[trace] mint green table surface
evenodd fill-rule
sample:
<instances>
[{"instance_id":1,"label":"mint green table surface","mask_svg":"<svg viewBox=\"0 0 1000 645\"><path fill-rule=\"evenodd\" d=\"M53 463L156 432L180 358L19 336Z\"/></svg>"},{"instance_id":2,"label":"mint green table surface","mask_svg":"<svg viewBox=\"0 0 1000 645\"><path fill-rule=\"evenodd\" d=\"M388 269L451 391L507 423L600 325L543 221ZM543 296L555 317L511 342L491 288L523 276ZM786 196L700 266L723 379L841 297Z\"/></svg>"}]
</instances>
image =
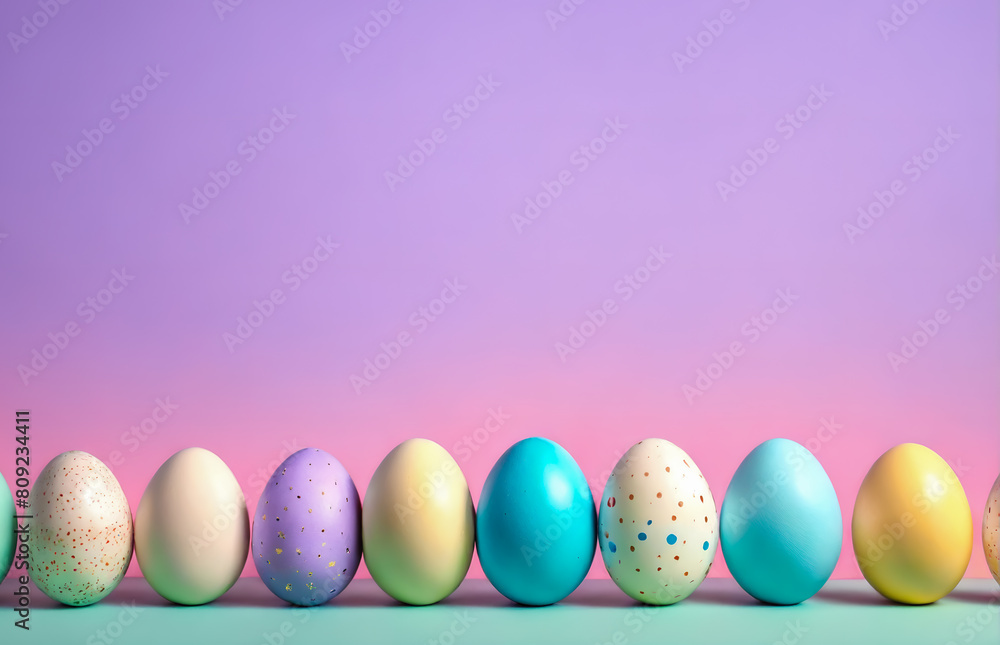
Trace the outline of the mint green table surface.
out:
<instances>
[{"instance_id":1,"label":"mint green table surface","mask_svg":"<svg viewBox=\"0 0 1000 645\"><path fill-rule=\"evenodd\" d=\"M343 594L327 605L306 610L281 604L257 578L244 578L218 601L202 607L183 607L167 604L140 578L128 578L102 602L82 609L58 606L32 587L31 632L14 628L13 587L9 579L0 586L0 643L149 645L199 643L262 645L300 645L336 643L412 643L477 645L483 643L685 644L708 643L861 644L1000 644L1000 586L991 579L965 579L950 596L930 606L900 606L884 600L862 580L831 581L815 598L794 607L763 606L750 598L730 579L708 579L689 599L670 607L638 606L607 580L588 580L566 600L554 606L539 608L517 607L507 601L485 580L467 580L447 601L428 607L403 607L389 598L370 580L354 580Z\"/></svg>"}]
</instances>

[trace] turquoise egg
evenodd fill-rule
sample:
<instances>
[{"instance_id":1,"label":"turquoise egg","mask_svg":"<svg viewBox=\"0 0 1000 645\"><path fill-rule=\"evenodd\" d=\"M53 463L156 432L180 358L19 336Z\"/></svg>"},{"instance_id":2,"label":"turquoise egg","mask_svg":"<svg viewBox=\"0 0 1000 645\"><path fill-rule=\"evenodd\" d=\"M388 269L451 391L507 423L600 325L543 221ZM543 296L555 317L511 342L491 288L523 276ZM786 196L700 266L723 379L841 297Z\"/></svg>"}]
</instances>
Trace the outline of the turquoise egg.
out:
<instances>
[{"instance_id":1,"label":"turquoise egg","mask_svg":"<svg viewBox=\"0 0 1000 645\"><path fill-rule=\"evenodd\" d=\"M15 530L15 509L11 493L1 473L0 475L0 582L6 577L12 563L15 552L16 535Z\"/></svg>"},{"instance_id":2,"label":"turquoise egg","mask_svg":"<svg viewBox=\"0 0 1000 645\"><path fill-rule=\"evenodd\" d=\"M517 442L501 456L488 475L479 502L476 531L479 558L487 578L507 598L523 605L548 605L562 600L581 583L589 570L596 550L596 509L590 488L581 470L571 455L559 445L547 439L535 437Z\"/></svg>"},{"instance_id":3,"label":"turquoise egg","mask_svg":"<svg viewBox=\"0 0 1000 645\"><path fill-rule=\"evenodd\" d=\"M825 583L833 572L840 555L843 529L840 507L832 482L817 459L803 446L789 439L775 438L760 444L744 459L735 473L724 498L720 518L720 541L726 563L733 577L746 592L763 602L782 605L796 604L813 596Z\"/></svg>"}]
</instances>

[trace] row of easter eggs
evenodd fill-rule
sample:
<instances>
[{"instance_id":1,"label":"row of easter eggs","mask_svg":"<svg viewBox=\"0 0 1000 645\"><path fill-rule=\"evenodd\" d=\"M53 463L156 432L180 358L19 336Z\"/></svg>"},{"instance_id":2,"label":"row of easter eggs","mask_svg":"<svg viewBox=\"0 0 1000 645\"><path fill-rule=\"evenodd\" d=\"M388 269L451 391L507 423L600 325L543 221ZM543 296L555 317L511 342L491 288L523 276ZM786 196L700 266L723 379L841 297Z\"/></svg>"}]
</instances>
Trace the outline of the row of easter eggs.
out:
<instances>
[{"instance_id":1,"label":"row of easter eggs","mask_svg":"<svg viewBox=\"0 0 1000 645\"><path fill-rule=\"evenodd\" d=\"M298 451L283 462L265 484L250 528L244 497L232 472L216 454L196 447L177 452L157 470L142 497L134 521L121 487L106 465L85 452L67 452L51 460L30 490L31 527L25 544L15 544L11 497L0 477L0 571L7 573L15 546L27 554L32 579L45 594L67 605L89 605L109 594L124 576L134 548L141 571L154 590L174 603L194 605L210 602L228 590L240 575L249 549L261 579L276 596L295 605L319 605L338 595L354 577L363 554L372 577L385 592L405 604L428 605L447 597L465 579L476 545L485 575L502 594L521 605L547 605L563 599L581 583L590 568L597 542L610 577L629 596L647 604L672 604L689 596L707 575L720 541L731 574L750 595L769 604L796 604L814 595L830 577L840 555L842 528L839 504L832 483L819 462L805 447L786 439L770 439L753 450L735 472L719 514L707 482L690 456L667 440L641 440L622 457L609 477L597 514L587 480L571 455L551 440L530 437L505 451L487 477L477 514L462 470L444 448L424 438L405 441L389 453L372 476L363 506L349 472L331 455L314 447ZM902 443L880 456L863 481L854 509L852 536L861 571L874 588L890 599L909 604L930 603L950 592L964 576L972 551L972 520L967 498L952 468L928 447ZM1000 477L990 493L983 525L983 541L990 570L998 582L997 531L1000 520Z\"/></svg>"}]
</instances>

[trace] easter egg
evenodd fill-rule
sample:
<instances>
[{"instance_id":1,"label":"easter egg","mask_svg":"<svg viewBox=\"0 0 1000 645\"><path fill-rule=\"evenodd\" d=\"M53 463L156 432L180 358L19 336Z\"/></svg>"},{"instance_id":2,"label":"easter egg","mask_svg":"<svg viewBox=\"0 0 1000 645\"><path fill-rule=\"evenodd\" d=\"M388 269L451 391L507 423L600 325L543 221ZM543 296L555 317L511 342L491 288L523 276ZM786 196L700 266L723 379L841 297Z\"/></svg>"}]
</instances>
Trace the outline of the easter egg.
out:
<instances>
[{"instance_id":1,"label":"easter egg","mask_svg":"<svg viewBox=\"0 0 1000 645\"><path fill-rule=\"evenodd\" d=\"M249 523L244 496L234 475L222 460L212 452L201 448L187 448L176 453L160 466L147 486L137 508L135 529L136 557L141 570L151 587L164 598L178 604L197 605L212 601L229 589L239 577L247 558L249 543Z\"/></svg>"},{"instance_id":2,"label":"easter egg","mask_svg":"<svg viewBox=\"0 0 1000 645\"><path fill-rule=\"evenodd\" d=\"M854 551L862 573L873 588L889 599L905 604L924 604L933 602L948 594L960 581L970 561L972 546L972 522L970 508L963 487L951 467L935 452L919 444L905 443L891 448L876 461L863 480L855 503L852 522L852 536Z\"/></svg>"},{"instance_id":3,"label":"easter egg","mask_svg":"<svg viewBox=\"0 0 1000 645\"><path fill-rule=\"evenodd\" d=\"M547 439L535 437L517 442L502 455L489 473L481 495L476 520L477 549L485 575L502 594L511 600L526 605L545 605L555 603L569 595L584 580L593 560L596 542L596 514L593 497L585 477L572 456L559 445Z\"/></svg>"},{"instance_id":4,"label":"easter egg","mask_svg":"<svg viewBox=\"0 0 1000 645\"><path fill-rule=\"evenodd\" d=\"M465 477L458 465L446 450L436 443L425 439L410 439L397 446L380 463L368 485L362 512L362 541L368 570L378 586L395 599L411 605L425 605L437 602L451 594L463 580L471 563L475 539L475 521L473 503Z\"/></svg>"},{"instance_id":5,"label":"easter egg","mask_svg":"<svg viewBox=\"0 0 1000 645\"><path fill-rule=\"evenodd\" d=\"M1000 531L1000 477L998 477L989 494L984 514L982 526L982 541L989 569L995 580L1000 584L1000 564L998 564L998 551L1000 551L1000 539L998 535Z\"/></svg>"},{"instance_id":6,"label":"easter egg","mask_svg":"<svg viewBox=\"0 0 1000 645\"><path fill-rule=\"evenodd\" d=\"M641 441L629 449L617 463L606 485L599 510L599 545L605 565L612 579L627 595L644 603L658 605L673 604L689 596L705 578L712 563L718 542L718 518L713 497L706 480L691 457L671 442L655 438Z\"/></svg>"},{"instance_id":7,"label":"easter egg","mask_svg":"<svg viewBox=\"0 0 1000 645\"><path fill-rule=\"evenodd\" d=\"M740 586L752 596L764 602L785 605L795 604L813 596L831 576L840 556L843 528L839 503L832 483L820 463L805 447L789 439L777 438L762 442L742 461L731 481L720 511L720 542L728 569Z\"/></svg>"},{"instance_id":8,"label":"easter egg","mask_svg":"<svg viewBox=\"0 0 1000 645\"><path fill-rule=\"evenodd\" d=\"M32 515L28 543L30 551L29 566L31 578L39 589L49 597L64 604L78 606L93 604L109 594L123 578L131 559L133 543L133 522L128 502L116 478L100 460L86 452L72 451L58 455L50 461L37 477L29 496L29 507Z\"/></svg>"},{"instance_id":9,"label":"easter egg","mask_svg":"<svg viewBox=\"0 0 1000 645\"><path fill-rule=\"evenodd\" d=\"M16 546L16 531L15 509L11 493L1 473L0 476L0 582L5 578L12 564Z\"/></svg>"},{"instance_id":10,"label":"easter egg","mask_svg":"<svg viewBox=\"0 0 1000 645\"><path fill-rule=\"evenodd\" d=\"M361 506L358 492L351 477L341 463L327 452L313 447L296 451L279 465L266 484L258 501L253 523L251 549L255 566L261 579L276 596L294 605L309 606L322 604L339 594L353 578L361 561Z\"/></svg>"}]
</instances>

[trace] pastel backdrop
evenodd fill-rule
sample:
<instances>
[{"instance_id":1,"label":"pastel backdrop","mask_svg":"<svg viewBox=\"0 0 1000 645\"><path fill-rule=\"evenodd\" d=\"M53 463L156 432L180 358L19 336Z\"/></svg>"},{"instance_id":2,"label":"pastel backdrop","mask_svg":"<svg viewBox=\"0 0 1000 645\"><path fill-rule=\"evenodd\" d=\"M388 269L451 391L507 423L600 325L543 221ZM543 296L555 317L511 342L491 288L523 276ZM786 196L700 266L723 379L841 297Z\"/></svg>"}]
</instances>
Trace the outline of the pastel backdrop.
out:
<instances>
[{"instance_id":1,"label":"pastel backdrop","mask_svg":"<svg viewBox=\"0 0 1000 645\"><path fill-rule=\"evenodd\" d=\"M0 7L0 49L4 99L0 104L0 294L0 409L31 409L33 471L64 450L86 450L106 461L121 483L134 510L155 469L175 451L194 444L214 451L233 468L252 509L268 475L291 450L316 445L345 463L362 494L381 457L405 438L423 436L443 444L462 466L476 501L492 463L516 440L538 434L559 442L577 459L598 499L619 455L645 436L669 438L695 458L720 503L737 464L761 440L781 435L810 446L835 483L845 521L845 546L834 576L859 577L849 538L850 512L864 473L881 453L899 442L922 442L956 466L972 507L976 538L968 576L988 577L979 537L982 508L998 470L997 147L997 6L990 2L928 3L900 23L892 2L796 3L584 3L565 16L556 2L460 3L212 3L63 5L36 30L25 29L40 5L22 0ZM0 470L11 478L14 445L8 433ZM921 327L940 310L947 315L934 334L920 338ZM710 575L727 575L721 555ZM607 576L597 556L590 576ZM45 350L53 333L66 347ZM400 156L422 161L409 172Z\"/></svg>"}]
</instances>

